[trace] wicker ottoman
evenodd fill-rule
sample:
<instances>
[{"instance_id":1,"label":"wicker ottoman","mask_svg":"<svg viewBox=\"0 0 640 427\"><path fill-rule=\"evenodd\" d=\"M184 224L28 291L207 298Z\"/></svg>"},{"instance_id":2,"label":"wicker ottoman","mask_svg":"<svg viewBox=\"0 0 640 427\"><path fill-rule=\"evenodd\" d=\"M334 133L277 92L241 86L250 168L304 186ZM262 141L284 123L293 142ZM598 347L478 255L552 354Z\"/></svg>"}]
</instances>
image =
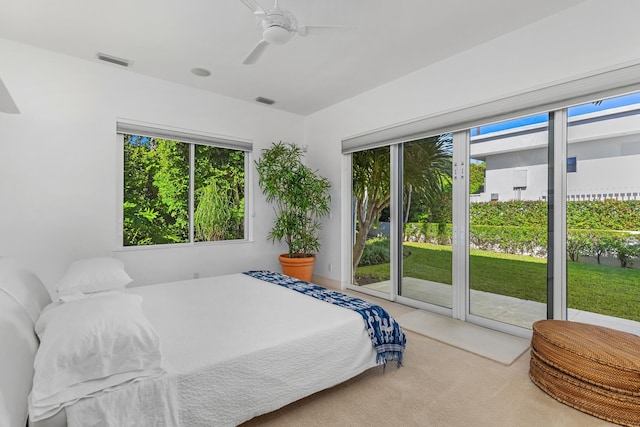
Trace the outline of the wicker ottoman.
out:
<instances>
[{"instance_id":1,"label":"wicker ottoman","mask_svg":"<svg viewBox=\"0 0 640 427\"><path fill-rule=\"evenodd\" d=\"M556 399L581 411L614 423L631 426L640 426L640 337L632 334L598 326L574 322L555 320L544 320L534 323L531 349L530 378L541 389Z\"/></svg>"}]
</instances>

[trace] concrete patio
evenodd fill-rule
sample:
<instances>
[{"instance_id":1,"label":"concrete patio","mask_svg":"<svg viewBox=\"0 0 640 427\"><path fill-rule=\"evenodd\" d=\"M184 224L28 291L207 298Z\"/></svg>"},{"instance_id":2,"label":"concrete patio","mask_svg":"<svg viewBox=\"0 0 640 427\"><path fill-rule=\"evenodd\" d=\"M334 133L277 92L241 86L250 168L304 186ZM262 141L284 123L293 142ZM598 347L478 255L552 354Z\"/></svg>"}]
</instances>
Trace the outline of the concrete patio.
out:
<instances>
[{"instance_id":1,"label":"concrete patio","mask_svg":"<svg viewBox=\"0 0 640 427\"><path fill-rule=\"evenodd\" d=\"M481 291L471 290L470 303L470 312L475 315L509 324L531 329L533 322L546 318L546 304ZM409 277L405 277L402 282L403 296L412 299L445 307L451 308L451 289L450 285ZM640 335L640 322L568 308L568 320L599 325ZM391 285L391 281L383 281L362 286L366 288L388 293Z\"/></svg>"}]
</instances>

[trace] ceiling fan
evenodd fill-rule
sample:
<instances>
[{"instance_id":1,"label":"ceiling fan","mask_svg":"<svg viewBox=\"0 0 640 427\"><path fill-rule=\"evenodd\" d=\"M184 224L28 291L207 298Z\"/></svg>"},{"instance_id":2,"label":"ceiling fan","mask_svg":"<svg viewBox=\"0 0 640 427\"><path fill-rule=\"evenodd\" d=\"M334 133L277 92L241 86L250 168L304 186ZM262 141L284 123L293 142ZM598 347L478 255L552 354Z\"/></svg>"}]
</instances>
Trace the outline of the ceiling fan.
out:
<instances>
[{"instance_id":1,"label":"ceiling fan","mask_svg":"<svg viewBox=\"0 0 640 427\"><path fill-rule=\"evenodd\" d=\"M270 44L285 44L296 34L302 36L306 36L310 30L321 28L345 28L334 26L299 26L294 15L290 12L279 7L278 0L275 0L275 6L271 9L266 9L262 7L254 0L241 0L254 14L258 19L258 25L262 33L262 38L243 61L243 64L254 64Z\"/></svg>"}]
</instances>

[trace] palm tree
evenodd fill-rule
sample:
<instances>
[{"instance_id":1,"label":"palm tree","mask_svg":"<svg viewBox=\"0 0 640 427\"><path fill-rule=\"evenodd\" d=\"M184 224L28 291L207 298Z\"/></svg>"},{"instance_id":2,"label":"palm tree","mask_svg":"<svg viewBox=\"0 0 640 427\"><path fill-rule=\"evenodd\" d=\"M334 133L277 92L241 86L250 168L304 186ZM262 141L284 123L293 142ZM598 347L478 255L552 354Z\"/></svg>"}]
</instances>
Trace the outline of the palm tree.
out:
<instances>
[{"instance_id":1,"label":"palm tree","mask_svg":"<svg viewBox=\"0 0 640 427\"><path fill-rule=\"evenodd\" d=\"M368 233L373 225L379 218L382 211L389 206L391 197L390 184L390 149L389 146L352 153L354 212L356 232L353 250L353 269L357 267L363 254ZM406 211L409 212L412 194L418 194L427 204L433 204L442 199L442 195L445 188L450 183L451 171L451 134L445 134L440 136L420 139L404 144L404 172L403 184L407 202Z\"/></svg>"}]
</instances>

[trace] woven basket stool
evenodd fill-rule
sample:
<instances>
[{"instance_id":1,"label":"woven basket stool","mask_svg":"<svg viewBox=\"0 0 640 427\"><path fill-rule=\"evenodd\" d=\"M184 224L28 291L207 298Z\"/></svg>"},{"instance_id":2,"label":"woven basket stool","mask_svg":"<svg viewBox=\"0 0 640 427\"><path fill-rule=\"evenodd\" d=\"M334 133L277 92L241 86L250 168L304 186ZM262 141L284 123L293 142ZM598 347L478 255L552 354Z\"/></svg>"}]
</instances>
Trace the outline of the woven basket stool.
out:
<instances>
[{"instance_id":1,"label":"woven basket stool","mask_svg":"<svg viewBox=\"0 0 640 427\"><path fill-rule=\"evenodd\" d=\"M594 325L558 320L543 320L534 323L531 350L531 358L529 376L538 387L559 401L581 411L614 423L631 426L640 426L640 337L632 334Z\"/></svg>"}]
</instances>

